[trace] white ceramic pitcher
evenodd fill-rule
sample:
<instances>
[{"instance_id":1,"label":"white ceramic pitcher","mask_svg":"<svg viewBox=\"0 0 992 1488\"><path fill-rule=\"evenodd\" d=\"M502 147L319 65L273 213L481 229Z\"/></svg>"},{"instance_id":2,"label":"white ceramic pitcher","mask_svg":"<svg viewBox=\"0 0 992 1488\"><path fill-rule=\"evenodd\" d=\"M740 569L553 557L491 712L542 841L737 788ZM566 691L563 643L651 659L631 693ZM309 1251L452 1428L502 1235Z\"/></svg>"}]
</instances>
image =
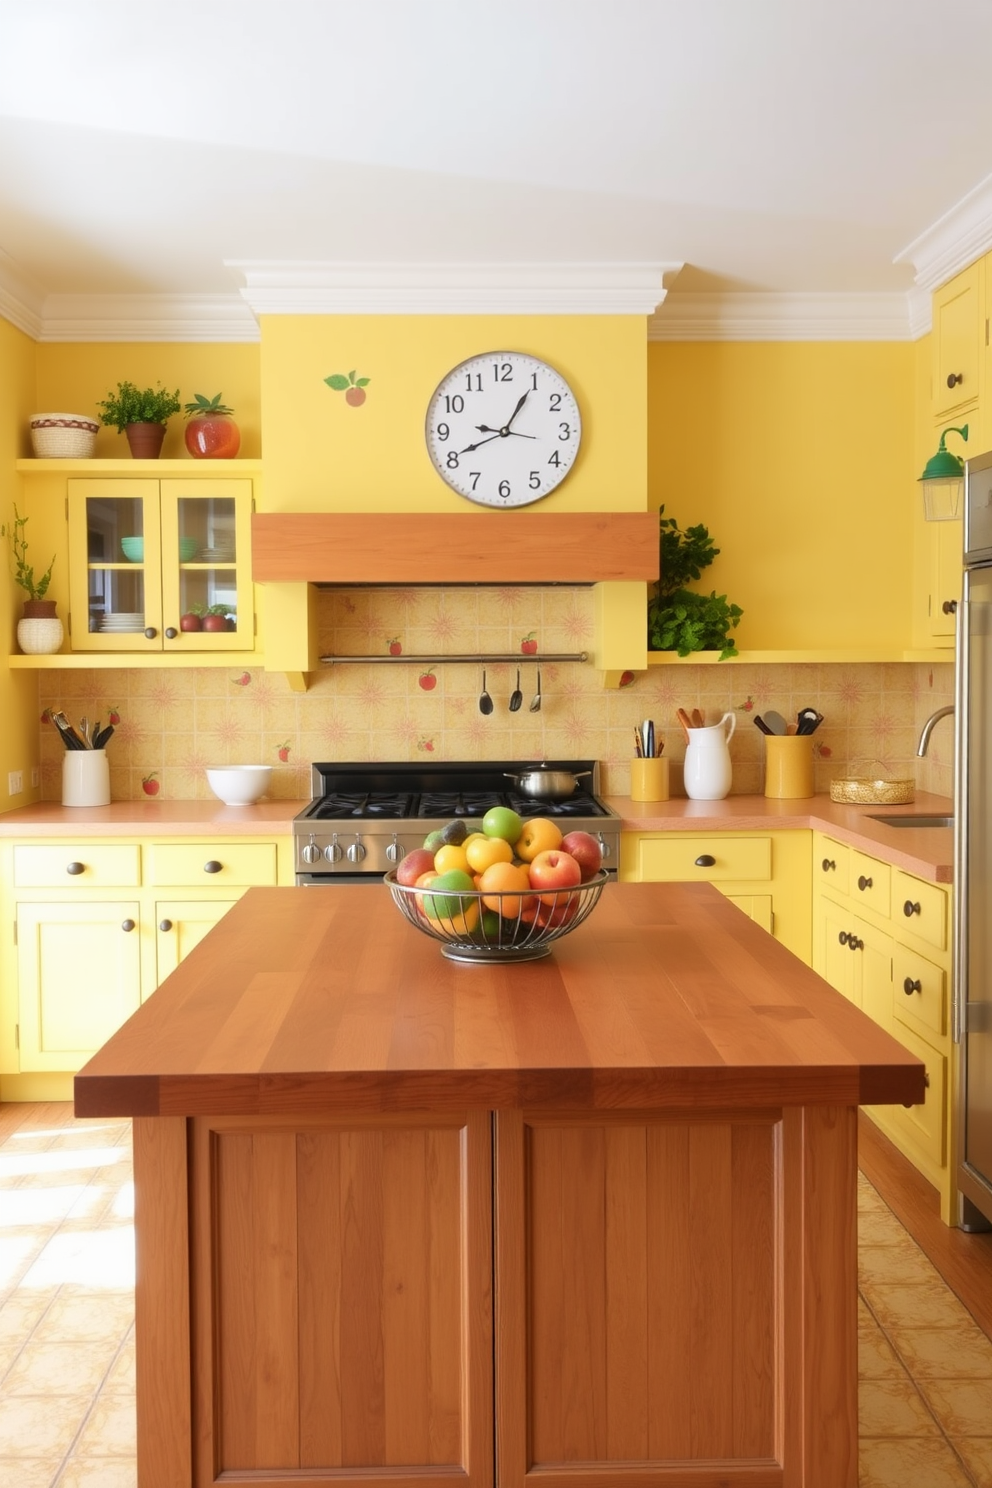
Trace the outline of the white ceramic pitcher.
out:
<instances>
[{"instance_id":1,"label":"white ceramic pitcher","mask_svg":"<svg viewBox=\"0 0 992 1488\"><path fill-rule=\"evenodd\" d=\"M732 780L732 765L728 745L736 726L736 716L728 711L715 726L688 729L688 743L684 764L684 786L689 799L718 800L728 796Z\"/></svg>"}]
</instances>

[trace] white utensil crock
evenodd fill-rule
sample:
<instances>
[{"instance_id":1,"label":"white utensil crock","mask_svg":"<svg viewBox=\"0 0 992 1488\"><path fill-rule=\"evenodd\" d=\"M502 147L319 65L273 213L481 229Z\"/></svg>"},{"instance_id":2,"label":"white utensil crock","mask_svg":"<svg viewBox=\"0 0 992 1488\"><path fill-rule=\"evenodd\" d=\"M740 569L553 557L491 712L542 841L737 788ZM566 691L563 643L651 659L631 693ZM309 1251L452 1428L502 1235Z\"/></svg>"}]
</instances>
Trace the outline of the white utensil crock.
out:
<instances>
[{"instance_id":1,"label":"white utensil crock","mask_svg":"<svg viewBox=\"0 0 992 1488\"><path fill-rule=\"evenodd\" d=\"M69 807L90 807L107 805L111 801L109 767L106 750L67 750L63 758L62 805Z\"/></svg>"},{"instance_id":2,"label":"white utensil crock","mask_svg":"<svg viewBox=\"0 0 992 1488\"><path fill-rule=\"evenodd\" d=\"M736 726L736 716L728 711L716 725L688 730L688 743L684 763L683 779L687 796L692 799L707 800L718 800L728 796L732 781L732 767L728 745Z\"/></svg>"}]
</instances>

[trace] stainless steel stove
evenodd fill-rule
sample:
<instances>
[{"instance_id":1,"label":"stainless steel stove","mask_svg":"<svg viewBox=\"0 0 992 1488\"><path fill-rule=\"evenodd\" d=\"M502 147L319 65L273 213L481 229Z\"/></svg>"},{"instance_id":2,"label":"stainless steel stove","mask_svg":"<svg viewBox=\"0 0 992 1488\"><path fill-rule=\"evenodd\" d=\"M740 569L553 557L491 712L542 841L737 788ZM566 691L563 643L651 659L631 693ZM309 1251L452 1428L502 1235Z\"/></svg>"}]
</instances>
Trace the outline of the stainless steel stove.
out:
<instances>
[{"instance_id":1,"label":"stainless steel stove","mask_svg":"<svg viewBox=\"0 0 992 1488\"><path fill-rule=\"evenodd\" d=\"M457 816L477 823L493 805L509 806L524 818L544 815L557 821L563 832L582 830L591 833L602 844L604 868L616 874L619 865L620 817L598 798L598 760L543 761L540 768L588 773L571 796L555 801L522 796L508 777L536 767L516 762L461 762L369 764L347 763L313 763L310 804L293 820L297 885L376 882L410 850L422 846L425 836ZM582 788L591 779L591 791Z\"/></svg>"}]
</instances>

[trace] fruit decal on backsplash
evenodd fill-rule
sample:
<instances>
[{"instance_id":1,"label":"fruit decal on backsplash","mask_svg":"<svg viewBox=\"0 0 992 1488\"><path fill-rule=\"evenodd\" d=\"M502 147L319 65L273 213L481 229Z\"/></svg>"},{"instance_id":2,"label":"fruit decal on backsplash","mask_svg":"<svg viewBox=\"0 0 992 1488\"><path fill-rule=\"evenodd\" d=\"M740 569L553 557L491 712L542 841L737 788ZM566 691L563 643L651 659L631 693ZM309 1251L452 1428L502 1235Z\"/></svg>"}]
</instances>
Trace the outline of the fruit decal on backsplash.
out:
<instances>
[{"instance_id":1,"label":"fruit decal on backsplash","mask_svg":"<svg viewBox=\"0 0 992 1488\"><path fill-rule=\"evenodd\" d=\"M343 391L345 395L345 402L352 407L360 407L366 400L367 396L365 390L371 379L366 377L360 378L356 376L356 370L352 370L347 376L340 374L333 374L325 378L324 382L334 391Z\"/></svg>"},{"instance_id":2,"label":"fruit decal on backsplash","mask_svg":"<svg viewBox=\"0 0 992 1488\"><path fill-rule=\"evenodd\" d=\"M437 683L437 678L433 668L421 673L418 680L419 685L422 690L429 692L435 690Z\"/></svg>"},{"instance_id":3,"label":"fruit decal on backsplash","mask_svg":"<svg viewBox=\"0 0 992 1488\"><path fill-rule=\"evenodd\" d=\"M121 721L121 716L119 708L113 706L109 711L108 720L109 724L116 727Z\"/></svg>"},{"instance_id":4,"label":"fruit decal on backsplash","mask_svg":"<svg viewBox=\"0 0 992 1488\"><path fill-rule=\"evenodd\" d=\"M278 759L283 763L288 762L291 751L291 741L287 740L282 745L278 746L276 751Z\"/></svg>"},{"instance_id":5,"label":"fruit decal on backsplash","mask_svg":"<svg viewBox=\"0 0 992 1488\"><path fill-rule=\"evenodd\" d=\"M241 687L246 687L250 684L252 679L250 673L246 671L239 676L233 679L232 678L233 685Z\"/></svg>"},{"instance_id":6,"label":"fruit decal on backsplash","mask_svg":"<svg viewBox=\"0 0 992 1488\"><path fill-rule=\"evenodd\" d=\"M632 670L624 670L621 675L619 682L619 688L625 688L631 686L636 679L636 673Z\"/></svg>"},{"instance_id":7,"label":"fruit decal on backsplash","mask_svg":"<svg viewBox=\"0 0 992 1488\"><path fill-rule=\"evenodd\" d=\"M753 711L755 705L753 697L749 695L744 702L736 705L738 711L749 712Z\"/></svg>"},{"instance_id":8,"label":"fruit decal on backsplash","mask_svg":"<svg viewBox=\"0 0 992 1488\"><path fill-rule=\"evenodd\" d=\"M522 638L520 648L522 654L531 655L536 654L538 650L538 644L535 631L531 631Z\"/></svg>"},{"instance_id":9,"label":"fruit decal on backsplash","mask_svg":"<svg viewBox=\"0 0 992 1488\"><path fill-rule=\"evenodd\" d=\"M435 744L433 738L426 738L422 737L418 739L417 746L418 750L425 752L435 752Z\"/></svg>"},{"instance_id":10,"label":"fruit decal on backsplash","mask_svg":"<svg viewBox=\"0 0 992 1488\"><path fill-rule=\"evenodd\" d=\"M158 795L160 790L160 785L155 772L154 772L142 778L142 790L147 796L154 797Z\"/></svg>"},{"instance_id":11,"label":"fruit decal on backsplash","mask_svg":"<svg viewBox=\"0 0 992 1488\"><path fill-rule=\"evenodd\" d=\"M402 645L399 637L393 637L387 641L388 653L395 656L402 654Z\"/></svg>"}]
</instances>

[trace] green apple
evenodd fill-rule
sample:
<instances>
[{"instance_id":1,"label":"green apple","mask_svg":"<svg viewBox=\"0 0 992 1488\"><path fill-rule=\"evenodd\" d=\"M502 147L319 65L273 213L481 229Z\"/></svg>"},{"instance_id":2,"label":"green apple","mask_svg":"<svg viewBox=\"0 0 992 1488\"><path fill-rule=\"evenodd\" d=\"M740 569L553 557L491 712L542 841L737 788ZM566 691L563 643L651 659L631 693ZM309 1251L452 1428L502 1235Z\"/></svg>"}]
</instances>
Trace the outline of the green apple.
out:
<instances>
[{"instance_id":1,"label":"green apple","mask_svg":"<svg viewBox=\"0 0 992 1488\"><path fill-rule=\"evenodd\" d=\"M469 901L463 901L462 894L469 893L475 898L475 885L470 875L459 869L452 869L437 876L430 884L431 892L423 896L422 907L428 916L435 919L447 919L461 914Z\"/></svg>"},{"instance_id":2,"label":"green apple","mask_svg":"<svg viewBox=\"0 0 992 1488\"><path fill-rule=\"evenodd\" d=\"M482 827L486 836L502 838L512 846L520 839L523 828L523 819L514 811L508 807L494 806L487 811L483 819Z\"/></svg>"}]
</instances>

